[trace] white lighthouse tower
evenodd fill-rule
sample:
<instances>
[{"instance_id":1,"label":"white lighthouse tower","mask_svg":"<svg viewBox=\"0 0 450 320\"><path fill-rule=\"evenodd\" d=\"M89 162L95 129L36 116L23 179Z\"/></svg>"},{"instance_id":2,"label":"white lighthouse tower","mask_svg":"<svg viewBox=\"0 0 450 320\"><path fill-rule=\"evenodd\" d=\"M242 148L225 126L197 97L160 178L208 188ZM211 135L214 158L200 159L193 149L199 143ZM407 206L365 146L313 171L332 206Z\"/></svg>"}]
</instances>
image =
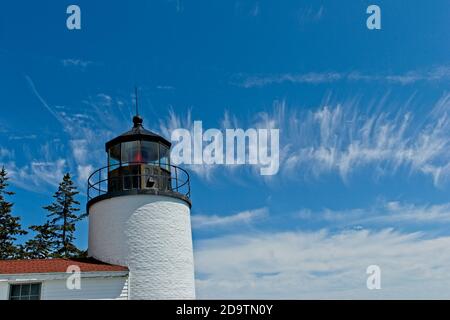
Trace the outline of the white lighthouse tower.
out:
<instances>
[{"instance_id":1,"label":"white lighthouse tower","mask_svg":"<svg viewBox=\"0 0 450 320\"><path fill-rule=\"evenodd\" d=\"M141 116L137 115L133 118L134 128L106 143L106 150L108 157L108 165L98 170L91 175L88 182L88 199L87 208L89 215L89 256L106 263L127 266L129 270L129 299L195 299L193 251L190 218L190 185L188 172L170 164L170 142L159 135L143 128Z\"/></svg>"}]
</instances>

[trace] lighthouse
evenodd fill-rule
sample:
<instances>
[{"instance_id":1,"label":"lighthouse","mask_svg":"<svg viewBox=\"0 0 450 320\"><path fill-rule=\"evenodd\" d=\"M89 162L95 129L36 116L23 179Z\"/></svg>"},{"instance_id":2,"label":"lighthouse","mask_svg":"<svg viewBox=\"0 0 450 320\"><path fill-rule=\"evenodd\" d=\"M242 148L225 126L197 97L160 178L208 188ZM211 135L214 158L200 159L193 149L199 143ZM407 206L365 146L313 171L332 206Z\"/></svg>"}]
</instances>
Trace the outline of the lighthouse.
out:
<instances>
[{"instance_id":1,"label":"lighthouse","mask_svg":"<svg viewBox=\"0 0 450 320\"><path fill-rule=\"evenodd\" d=\"M124 266L129 269L128 287L129 299L195 299L194 267L190 215L191 204L189 175L187 171L170 163L171 143L163 137L144 128L142 119L137 113L133 120L133 126L131 130L107 142L105 148L107 155L107 165L95 171L88 179L88 196L87 209L89 216L89 242L88 253L91 258L110 264Z\"/></svg>"}]
</instances>

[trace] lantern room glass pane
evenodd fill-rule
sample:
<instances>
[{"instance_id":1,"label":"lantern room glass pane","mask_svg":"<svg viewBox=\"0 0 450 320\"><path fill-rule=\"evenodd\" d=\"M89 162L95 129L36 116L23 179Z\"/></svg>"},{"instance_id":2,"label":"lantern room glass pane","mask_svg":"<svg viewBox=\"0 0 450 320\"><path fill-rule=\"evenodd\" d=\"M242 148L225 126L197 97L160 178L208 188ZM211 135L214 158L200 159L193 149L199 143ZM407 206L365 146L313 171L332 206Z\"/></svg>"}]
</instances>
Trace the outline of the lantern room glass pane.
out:
<instances>
[{"instance_id":1,"label":"lantern room glass pane","mask_svg":"<svg viewBox=\"0 0 450 320\"><path fill-rule=\"evenodd\" d=\"M108 157L109 161L108 165L110 170L115 170L113 169L117 168L120 163L121 156L120 149L120 144L117 144L109 149L109 153Z\"/></svg>"},{"instance_id":2,"label":"lantern room glass pane","mask_svg":"<svg viewBox=\"0 0 450 320\"><path fill-rule=\"evenodd\" d=\"M160 145L160 166L165 169L169 171L170 171L170 149L165 146L161 144Z\"/></svg>"},{"instance_id":3,"label":"lantern room glass pane","mask_svg":"<svg viewBox=\"0 0 450 320\"><path fill-rule=\"evenodd\" d=\"M141 149L143 162L149 164L159 165L159 158L158 143L155 142L143 141L141 143L142 148Z\"/></svg>"},{"instance_id":4,"label":"lantern room glass pane","mask_svg":"<svg viewBox=\"0 0 450 320\"><path fill-rule=\"evenodd\" d=\"M138 163L142 162L142 156L140 148L140 141L130 141L132 142L128 142L122 143L121 150L121 156L122 164L129 163Z\"/></svg>"}]
</instances>

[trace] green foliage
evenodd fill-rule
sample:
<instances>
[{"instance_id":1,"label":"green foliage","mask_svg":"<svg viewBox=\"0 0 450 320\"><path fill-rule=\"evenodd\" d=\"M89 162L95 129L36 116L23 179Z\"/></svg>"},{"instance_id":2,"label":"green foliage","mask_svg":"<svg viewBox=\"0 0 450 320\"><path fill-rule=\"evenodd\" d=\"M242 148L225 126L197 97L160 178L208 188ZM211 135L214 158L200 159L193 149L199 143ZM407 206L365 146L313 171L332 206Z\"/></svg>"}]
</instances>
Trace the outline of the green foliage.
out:
<instances>
[{"instance_id":1,"label":"green foliage","mask_svg":"<svg viewBox=\"0 0 450 320\"><path fill-rule=\"evenodd\" d=\"M77 207L81 204L74 197L79 193L71 178L70 174L64 174L63 179L54 195L55 201L50 205L43 208L49 212L47 216L50 220L43 226L39 229L36 228L39 236L41 236L42 244L55 248L51 255L54 257L64 257L68 258L80 255L80 250L74 245L76 224L86 216L85 214L81 215L77 213L80 209Z\"/></svg>"},{"instance_id":2,"label":"green foliage","mask_svg":"<svg viewBox=\"0 0 450 320\"><path fill-rule=\"evenodd\" d=\"M53 203L43 208L48 211L46 224L30 226L29 229L34 232L34 237L26 242L24 245L16 245L17 236L27 234L27 231L21 229L20 218L11 215L13 203L6 201L6 196L10 196L15 193L7 191L8 179L6 170L3 167L0 173L0 260L7 259L19 259L24 258L35 259L56 258L60 257L69 258L86 256L88 252L79 250L74 243L75 237L76 223L86 217L86 214L79 214L79 203L75 198L78 193L77 189L68 173L64 175L63 179L53 197L55 199Z\"/></svg>"},{"instance_id":3,"label":"green foliage","mask_svg":"<svg viewBox=\"0 0 450 320\"><path fill-rule=\"evenodd\" d=\"M24 257L31 259L41 259L50 258L54 256L54 252L56 247L56 243L55 239L57 235L55 225L54 225L48 221L44 225L38 226L32 226L28 228L36 233L33 239L28 240L25 244L24 249Z\"/></svg>"},{"instance_id":4,"label":"green foliage","mask_svg":"<svg viewBox=\"0 0 450 320\"><path fill-rule=\"evenodd\" d=\"M28 233L22 229L20 222L20 218L12 216L12 211L13 203L7 201L5 196L11 196L15 193L8 191L7 192L8 182L7 172L3 166L0 172L0 259L13 259L22 258L23 253L21 247L15 244L18 235L24 235Z\"/></svg>"}]
</instances>

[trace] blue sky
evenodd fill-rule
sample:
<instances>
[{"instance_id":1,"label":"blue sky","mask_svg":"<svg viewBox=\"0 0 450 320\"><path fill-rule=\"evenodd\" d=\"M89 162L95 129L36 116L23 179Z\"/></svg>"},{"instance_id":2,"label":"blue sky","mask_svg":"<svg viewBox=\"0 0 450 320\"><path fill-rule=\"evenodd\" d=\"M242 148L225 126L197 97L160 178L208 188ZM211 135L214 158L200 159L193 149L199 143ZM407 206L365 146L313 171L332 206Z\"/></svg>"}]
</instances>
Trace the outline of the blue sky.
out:
<instances>
[{"instance_id":1,"label":"blue sky","mask_svg":"<svg viewBox=\"0 0 450 320\"><path fill-rule=\"evenodd\" d=\"M192 176L192 216L198 297L346 298L351 297L448 297L450 226L450 101L449 18L448 1L434 0L432 4L422 1L332 1L205 1L159 0L122 4L109 1L76 1L82 12L82 30L70 31L65 27L67 1L17 1L3 4L0 14L0 161L10 172L16 212L26 225L44 222L42 206L48 204L64 171L73 173L82 193L86 192L86 174L107 163L103 143L131 127L134 85L138 85L145 127L169 136L176 127L191 128L194 120L202 120L204 128L242 127L274 127L280 129L280 172L274 177L262 177L252 167L188 167ZM370 264L381 265L383 290L367 291L365 269ZM369 31L366 27L366 7L372 3L381 6L382 30ZM87 247L87 223L81 224L77 234L79 246ZM81 195L82 208L87 200Z\"/></svg>"}]
</instances>

